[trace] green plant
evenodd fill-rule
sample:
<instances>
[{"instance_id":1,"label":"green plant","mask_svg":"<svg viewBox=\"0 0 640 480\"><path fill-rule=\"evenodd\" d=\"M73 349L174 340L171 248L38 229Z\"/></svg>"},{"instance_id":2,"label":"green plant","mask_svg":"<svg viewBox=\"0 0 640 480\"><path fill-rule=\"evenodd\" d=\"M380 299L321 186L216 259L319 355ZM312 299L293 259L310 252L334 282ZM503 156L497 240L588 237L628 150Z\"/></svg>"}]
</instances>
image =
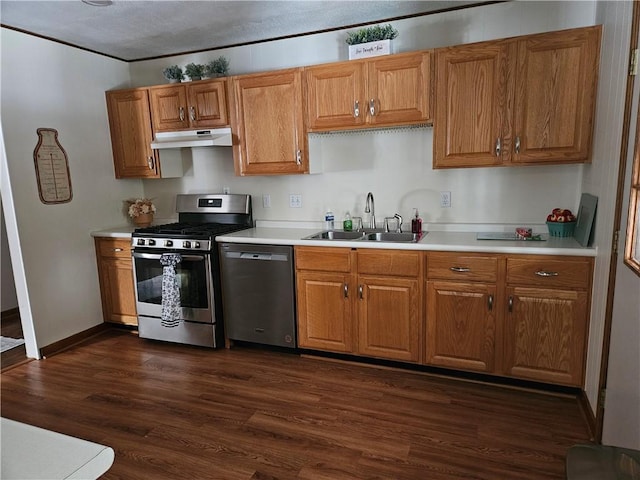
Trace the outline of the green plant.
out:
<instances>
[{"instance_id":1,"label":"green plant","mask_svg":"<svg viewBox=\"0 0 640 480\"><path fill-rule=\"evenodd\" d=\"M186 75L192 79L200 79L204 74L205 66L200 64L190 63L185 66L185 71Z\"/></svg>"},{"instance_id":2,"label":"green plant","mask_svg":"<svg viewBox=\"0 0 640 480\"><path fill-rule=\"evenodd\" d=\"M396 38L399 33L391 24L388 24L384 26L375 25L377 26L367 27L354 31L347 32L347 36L346 43L349 45L353 45L388 39L390 40Z\"/></svg>"},{"instance_id":3,"label":"green plant","mask_svg":"<svg viewBox=\"0 0 640 480\"><path fill-rule=\"evenodd\" d=\"M209 62L205 67L205 74L208 76L213 78L218 77L223 77L228 75L229 62L224 56L220 56L220 57Z\"/></svg>"},{"instance_id":4,"label":"green plant","mask_svg":"<svg viewBox=\"0 0 640 480\"><path fill-rule=\"evenodd\" d=\"M173 79L178 80L182 80L184 76L183 73L182 69L178 66L177 65L173 65L164 69L163 72L164 77L169 80Z\"/></svg>"}]
</instances>

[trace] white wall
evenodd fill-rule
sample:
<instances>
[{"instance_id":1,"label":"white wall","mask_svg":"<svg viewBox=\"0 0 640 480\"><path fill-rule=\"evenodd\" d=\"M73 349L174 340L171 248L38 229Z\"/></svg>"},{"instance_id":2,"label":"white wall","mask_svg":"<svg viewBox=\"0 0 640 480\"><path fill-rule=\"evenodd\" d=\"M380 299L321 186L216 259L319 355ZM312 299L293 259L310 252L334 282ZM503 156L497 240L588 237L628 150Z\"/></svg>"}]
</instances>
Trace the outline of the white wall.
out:
<instances>
[{"instance_id":1,"label":"white wall","mask_svg":"<svg viewBox=\"0 0 640 480\"><path fill-rule=\"evenodd\" d=\"M255 218L265 220L291 220L320 221L327 207L331 207L339 220L348 209L352 215L362 215L367 191L375 194L377 219L398 212L408 221L414 207L418 207L425 222L506 223L542 224L550 210L556 206L578 209L583 165L441 170L432 170L432 128L413 130L310 135L310 159L323 164L325 173L319 175L264 177L234 177L231 149L194 149L193 168L184 178L144 181L145 194L156 199L161 218L174 214L174 195L179 192L217 192L227 185L233 192L254 194ZM595 7L594 2L523 2L517 1L392 22L401 33L396 40L395 52L408 51L590 25L594 23ZM171 64L184 65L192 61L203 63L224 54L230 61L230 74L239 74L344 60L348 57L344 30L247 46L135 63L131 65L132 82L138 86L164 83L161 70ZM442 209L439 205L439 191L451 191L452 208ZM303 208L292 209L288 206L290 192L303 195ZM261 194L271 194L271 209L262 209Z\"/></svg>"},{"instance_id":2,"label":"white wall","mask_svg":"<svg viewBox=\"0 0 640 480\"><path fill-rule=\"evenodd\" d=\"M18 305L14 280L6 232L6 227L4 219L4 215L0 202L0 236L1 248L0 252L1 270L1 274L0 295L1 307L0 311L4 312L16 308Z\"/></svg>"},{"instance_id":3,"label":"white wall","mask_svg":"<svg viewBox=\"0 0 640 480\"><path fill-rule=\"evenodd\" d=\"M636 142L640 142L640 138L635 137L640 88L640 82L636 81L634 87L634 98L631 110L631 122L622 206L621 231L618 248L619 254L617 263L615 295L614 299L608 369L602 443L606 445L611 445L640 450L640 347L640 295L640 277L624 264L624 256L626 237L624 233L627 224L633 163L634 147Z\"/></svg>"},{"instance_id":4,"label":"white wall","mask_svg":"<svg viewBox=\"0 0 640 480\"><path fill-rule=\"evenodd\" d=\"M128 64L2 28L0 32L1 50L1 124L4 135L9 180L14 197L7 199L3 190L3 207L14 211L18 231L11 231L11 224L7 220L8 236L19 242L26 279L24 294L30 306L37 347L43 347L102 322L95 252L90 231L127 223L122 211L122 200L142 193L140 180L115 181L104 95L106 90L127 86L129 79ZM69 204L45 205L39 201L33 159L33 154L38 138L35 130L40 127L57 128L60 141L68 156L74 198ZM24 308L20 301L21 316Z\"/></svg>"},{"instance_id":5,"label":"white wall","mask_svg":"<svg viewBox=\"0 0 640 480\"><path fill-rule=\"evenodd\" d=\"M595 244L598 249L595 267L585 390L594 412L597 404L608 283L615 204L623 122L626 82L629 54L630 25L632 14L632 2L598 2L597 23L603 24L603 34L600 59L601 64L599 80L592 164L585 166L582 191L598 196L597 215L595 225Z\"/></svg>"}]
</instances>

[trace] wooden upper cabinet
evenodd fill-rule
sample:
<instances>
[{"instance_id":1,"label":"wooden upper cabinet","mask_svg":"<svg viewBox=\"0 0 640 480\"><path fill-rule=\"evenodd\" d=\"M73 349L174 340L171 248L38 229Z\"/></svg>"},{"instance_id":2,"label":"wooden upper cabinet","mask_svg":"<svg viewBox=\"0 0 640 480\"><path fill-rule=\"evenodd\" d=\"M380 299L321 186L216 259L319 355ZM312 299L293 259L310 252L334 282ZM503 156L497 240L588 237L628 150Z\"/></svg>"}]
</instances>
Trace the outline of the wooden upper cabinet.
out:
<instances>
[{"instance_id":1,"label":"wooden upper cabinet","mask_svg":"<svg viewBox=\"0 0 640 480\"><path fill-rule=\"evenodd\" d=\"M506 107L507 87L505 72L508 68L510 45L503 42L487 42L479 44L447 48L436 50L436 97L434 128L434 168L472 166L490 166L502 164L502 153L505 146L500 144L503 126L507 113Z\"/></svg>"},{"instance_id":2,"label":"wooden upper cabinet","mask_svg":"<svg viewBox=\"0 0 640 480\"><path fill-rule=\"evenodd\" d=\"M590 27L445 48L436 50L436 99L434 129L434 168L491 166L496 165L589 162L594 120L601 26Z\"/></svg>"},{"instance_id":3,"label":"wooden upper cabinet","mask_svg":"<svg viewBox=\"0 0 640 480\"><path fill-rule=\"evenodd\" d=\"M307 92L307 125L309 131L318 131L425 123L431 120L431 51L424 51L323 65L305 68L305 77Z\"/></svg>"},{"instance_id":4,"label":"wooden upper cabinet","mask_svg":"<svg viewBox=\"0 0 640 480\"><path fill-rule=\"evenodd\" d=\"M160 173L157 154L150 146L153 137L148 89L127 89L129 90L110 91L106 92L106 98L116 178L158 178Z\"/></svg>"},{"instance_id":5,"label":"wooden upper cabinet","mask_svg":"<svg viewBox=\"0 0 640 480\"><path fill-rule=\"evenodd\" d=\"M301 69L289 69L267 73L233 77L230 90L232 110L231 121L234 134L234 162L237 175L259 175L308 173L308 150L304 119L304 101Z\"/></svg>"},{"instance_id":6,"label":"wooden upper cabinet","mask_svg":"<svg viewBox=\"0 0 640 480\"><path fill-rule=\"evenodd\" d=\"M518 53L515 102L513 163L536 163L549 162L558 163L590 161L590 152L594 119L601 27L593 27L528 37L518 42Z\"/></svg>"},{"instance_id":7,"label":"wooden upper cabinet","mask_svg":"<svg viewBox=\"0 0 640 480\"><path fill-rule=\"evenodd\" d=\"M204 128L214 128L228 125L226 90L226 79L215 79L183 84L178 84L150 87L153 128L155 132L174 131L178 130Z\"/></svg>"}]
</instances>

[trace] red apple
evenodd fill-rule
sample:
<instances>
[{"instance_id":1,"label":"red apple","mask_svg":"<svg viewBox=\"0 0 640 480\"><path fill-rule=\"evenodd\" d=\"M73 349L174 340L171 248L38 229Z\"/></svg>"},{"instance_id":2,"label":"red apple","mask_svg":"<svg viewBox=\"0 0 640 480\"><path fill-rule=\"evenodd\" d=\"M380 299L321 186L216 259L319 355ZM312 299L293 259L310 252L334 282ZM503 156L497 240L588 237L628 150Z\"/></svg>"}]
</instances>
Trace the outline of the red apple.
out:
<instances>
[{"instance_id":1,"label":"red apple","mask_svg":"<svg viewBox=\"0 0 640 480\"><path fill-rule=\"evenodd\" d=\"M565 209L562 212L562 214L566 217L570 215L572 215L572 214L571 210Z\"/></svg>"},{"instance_id":2,"label":"red apple","mask_svg":"<svg viewBox=\"0 0 640 480\"><path fill-rule=\"evenodd\" d=\"M574 222L576 219L574 215L572 214L568 215L567 216L567 221L570 222Z\"/></svg>"},{"instance_id":3,"label":"red apple","mask_svg":"<svg viewBox=\"0 0 640 480\"><path fill-rule=\"evenodd\" d=\"M563 211L563 209L559 208L554 208L552 211L552 213L557 214L555 215L562 213Z\"/></svg>"},{"instance_id":4,"label":"red apple","mask_svg":"<svg viewBox=\"0 0 640 480\"><path fill-rule=\"evenodd\" d=\"M557 220L557 215L554 213L547 217L547 220L551 222L556 222Z\"/></svg>"},{"instance_id":5,"label":"red apple","mask_svg":"<svg viewBox=\"0 0 640 480\"><path fill-rule=\"evenodd\" d=\"M547 221L550 222L554 221L553 219L553 215L551 214L550 213L547 217Z\"/></svg>"},{"instance_id":6,"label":"red apple","mask_svg":"<svg viewBox=\"0 0 640 480\"><path fill-rule=\"evenodd\" d=\"M566 221L566 217L565 216L561 214L562 215L557 215L557 217L556 221L559 222L564 222Z\"/></svg>"}]
</instances>

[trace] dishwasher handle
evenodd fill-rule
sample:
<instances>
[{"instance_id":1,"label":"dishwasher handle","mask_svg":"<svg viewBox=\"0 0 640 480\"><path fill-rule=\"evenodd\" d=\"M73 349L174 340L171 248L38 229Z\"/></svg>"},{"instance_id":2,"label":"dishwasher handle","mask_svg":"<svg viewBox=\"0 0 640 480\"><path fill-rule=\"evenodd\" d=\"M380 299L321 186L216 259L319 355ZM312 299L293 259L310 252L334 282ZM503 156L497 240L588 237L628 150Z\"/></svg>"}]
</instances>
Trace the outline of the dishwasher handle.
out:
<instances>
[{"instance_id":1,"label":"dishwasher handle","mask_svg":"<svg viewBox=\"0 0 640 480\"><path fill-rule=\"evenodd\" d=\"M274 261L285 261L285 262L289 260L288 256L284 254L280 254L257 252L230 251L229 251L224 253L226 258L230 259L251 260Z\"/></svg>"}]
</instances>

